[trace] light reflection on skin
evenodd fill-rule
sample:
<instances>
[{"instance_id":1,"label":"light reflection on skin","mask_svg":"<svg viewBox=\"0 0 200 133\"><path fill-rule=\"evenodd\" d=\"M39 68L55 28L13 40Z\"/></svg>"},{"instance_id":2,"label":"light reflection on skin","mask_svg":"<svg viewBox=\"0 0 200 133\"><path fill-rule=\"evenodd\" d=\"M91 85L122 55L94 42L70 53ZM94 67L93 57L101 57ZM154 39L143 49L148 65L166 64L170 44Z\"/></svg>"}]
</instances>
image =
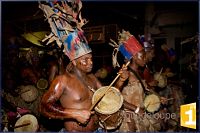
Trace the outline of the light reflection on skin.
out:
<instances>
[{"instance_id":1,"label":"light reflection on skin","mask_svg":"<svg viewBox=\"0 0 200 133\"><path fill-rule=\"evenodd\" d=\"M137 55L138 59L142 60L143 54L139 52Z\"/></svg>"},{"instance_id":2,"label":"light reflection on skin","mask_svg":"<svg viewBox=\"0 0 200 133\"><path fill-rule=\"evenodd\" d=\"M58 88L60 84L59 82L57 85L56 83L55 90L56 91L58 91Z\"/></svg>"},{"instance_id":3,"label":"light reflection on skin","mask_svg":"<svg viewBox=\"0 0 200 133\"><path fill-rule=\"evenodd\" d=\"M85 59L80 61L82 65L86 65L86 60Z\"/></svg>"}]
</instances>

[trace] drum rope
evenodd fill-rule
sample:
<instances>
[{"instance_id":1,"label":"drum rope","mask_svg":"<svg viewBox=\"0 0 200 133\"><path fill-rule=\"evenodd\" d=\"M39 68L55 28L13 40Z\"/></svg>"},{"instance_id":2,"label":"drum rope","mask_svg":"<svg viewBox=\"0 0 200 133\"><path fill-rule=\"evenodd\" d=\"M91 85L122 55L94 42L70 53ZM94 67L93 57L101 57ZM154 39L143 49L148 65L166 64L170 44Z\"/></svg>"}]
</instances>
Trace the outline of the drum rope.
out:
<instances>
[{"instance_id":1,"label":"drum rope","mask_svg":"<svg viewBox=\"0 0 200 133\"><path fill-rule=\"evenodd\" d=\"M107 117L102 120L99 121L102 123L103 127L104 128L106 133L107 133L107 131L106 127L107 127L105 122L109 117L110 119L111 115L108 115Z\"/></svg>"},{"instance_id":2,"label":"drum rope","mask_svg":"<svg viewBox=\"0 0 200 133\"><path fill-rule=\"evenodd\" d=\"M135 72L137 71L135 71L130 67L129 66L130 71L134 74L141 84L141 85L143 89L143 91L146 95L146 91L144 90L146 90L144 85L142 81L140 76Z\"/></svg>"},{"instance_id":3,"label":"drum rope","mask_svg":"<svg viewBox=\"0 0 200 133\"><path fill-rule=\"evenodd\" d=\"M87 85L87 83L77 74L76 73L77 76L76 77L82 82L84 86L94 93L95 91L91 86Z\"/></svg>"}]
</instances>

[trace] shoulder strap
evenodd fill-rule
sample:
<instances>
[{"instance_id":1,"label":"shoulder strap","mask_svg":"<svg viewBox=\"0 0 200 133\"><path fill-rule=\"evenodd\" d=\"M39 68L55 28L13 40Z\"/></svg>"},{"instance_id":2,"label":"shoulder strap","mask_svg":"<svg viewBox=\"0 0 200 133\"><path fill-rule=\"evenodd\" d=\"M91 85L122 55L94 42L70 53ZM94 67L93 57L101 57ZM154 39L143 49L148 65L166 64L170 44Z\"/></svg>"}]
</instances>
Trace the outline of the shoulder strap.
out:
<instances>
[{"instance_id":1,"label":"shoulder strap","mask_svg":"<svg viewBox=\"0 0 200 133\"><path fill-rule=\"evenodd\" d=\"M144 85L142 81L140 76L135 72L137 71L134 71L130 66L129 68L130 70L136 77L140 82L142 86L144 93L147 92L144 90L146 90Z\"/></svg>"},{"instance_id":2,"label":"shoulder strap","mask_svg":"<svg viewBox=\"0 0 200 133\"><path fill-rule=\"evenodd\" d=\"M82 82L84 86L94 93L96 91L86 83L80 76L76 74L76 77Z\"/></svg>"}]
</instances>

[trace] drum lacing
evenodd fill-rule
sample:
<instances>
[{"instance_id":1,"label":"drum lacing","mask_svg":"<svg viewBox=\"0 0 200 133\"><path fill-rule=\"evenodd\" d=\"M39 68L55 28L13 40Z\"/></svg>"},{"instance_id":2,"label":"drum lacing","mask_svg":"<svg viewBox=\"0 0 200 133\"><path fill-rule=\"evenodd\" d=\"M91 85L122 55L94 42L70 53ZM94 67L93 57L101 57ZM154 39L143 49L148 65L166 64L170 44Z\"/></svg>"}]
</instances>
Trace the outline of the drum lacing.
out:
<instances>
[{"instance_id":1,"label":"drum lacing","mask_svg":"<svg viewBox=\"0 0 200 133\"><path fill-rule=\"evenodd\" d=\"M102 123L103 127L104 128L106 133L107 133L106 126L105 120L106 121L109 117L110 119L111 115L108 115L107 117L102 120L99 121Z\"/></svg>"}]
</instances>

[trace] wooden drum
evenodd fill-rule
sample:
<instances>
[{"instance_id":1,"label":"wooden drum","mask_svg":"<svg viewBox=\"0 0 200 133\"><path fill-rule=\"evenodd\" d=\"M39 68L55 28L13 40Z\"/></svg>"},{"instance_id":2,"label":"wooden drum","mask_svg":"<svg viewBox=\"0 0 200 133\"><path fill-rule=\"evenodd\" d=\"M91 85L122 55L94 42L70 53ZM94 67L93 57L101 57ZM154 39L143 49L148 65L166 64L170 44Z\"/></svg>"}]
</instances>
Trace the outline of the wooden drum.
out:
<instances>
[{"instance_id":1,"label":"wooden drum","mask_svg":"<svg viewBox=\"0 0 200 133\"><path fill-rule=\"evenodd\" d=\"M101 123L99 123L102 128L106 128L108 130L116 129L121 123L123 118L122 115L120 108L122 107L123 101L123 97L119 91L119 90L114 87L111 87L109 90L101 100L95 108L95 110L99 116L100 122ZM93 105L105 91L106 90L108 86L106 86L99 88L94 94L92 100Z\"/></svg>"}]
</instances>

